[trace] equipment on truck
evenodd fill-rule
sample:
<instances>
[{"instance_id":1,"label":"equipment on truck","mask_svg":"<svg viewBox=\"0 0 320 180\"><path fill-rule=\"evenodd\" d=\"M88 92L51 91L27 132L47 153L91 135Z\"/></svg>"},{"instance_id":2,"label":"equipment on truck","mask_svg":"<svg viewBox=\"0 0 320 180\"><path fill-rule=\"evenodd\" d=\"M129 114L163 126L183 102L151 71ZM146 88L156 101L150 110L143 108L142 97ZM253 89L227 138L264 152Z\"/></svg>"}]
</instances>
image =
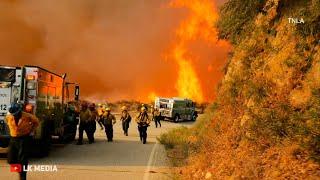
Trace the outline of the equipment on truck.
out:
<instances>
[{"instance_id":1,"label":"equipment on truck","mask_svg":"<svg viewBox=\"0 0 320 180\"><path fill-rule=\"evenodd\" d=\"M192 100L183 98L178 98L176 97L172 98L168 98L156 97L155 100L155 108L158 108L160 112L162 117L169 119L175 122L186 120L195 121L198 115L195 109L195 104Z\"/></svg>"},{"instance_id":2,"label":"equipment on truck","mask_svg":"<svg viewBox=\"0 0 320 180\"><path fill-rule=\"evenodd\" d=\"M5 117L12 102L20 102L23 106L24 110L34 114L39 118L40 124L36 131L34 138L34 144L38 152L41 153L48 154L51 142L51 138L55 136L62 140L66 139L71 136L75 136L76 134L71 134L65 133L64 129L69 126L76 126L76 123L67 124L63 122L63 116L68 103L71 101L69 91L71 83L65 82L65 75L61 76L39 67L35 66L12 67L0 66L0 147L7 147L10 137L8 128L5 121ZM79 86L75 84L75 98L72 100L76 102L79 97Z\"/></svg>"}]
</instances>

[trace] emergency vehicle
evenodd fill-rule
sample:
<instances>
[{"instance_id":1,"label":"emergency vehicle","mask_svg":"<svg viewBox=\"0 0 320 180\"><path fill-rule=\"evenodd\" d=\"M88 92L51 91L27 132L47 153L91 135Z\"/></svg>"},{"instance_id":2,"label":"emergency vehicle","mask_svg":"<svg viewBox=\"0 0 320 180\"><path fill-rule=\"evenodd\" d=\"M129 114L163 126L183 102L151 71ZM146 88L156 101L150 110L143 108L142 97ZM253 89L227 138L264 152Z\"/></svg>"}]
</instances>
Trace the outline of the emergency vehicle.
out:
<instances>
[{"instance_id":1,"label":"emergency vehicle","mask_svg":"<svg viewBox=\"0 0 320 180\"><path fill-rule=\"evenodd\" d=\"M166 118L175 122L177 122L185 120L195 121L197 117L198 117L197 112L195 109L195 104L192 100L184 98L178 98L176 97L172 98L168 98L156 97L155 102L155 108L158 108L162 116Z\"/></svg>"},{"instance_id":2,"label":"emergency vehicle","mask_svg":"<svg viewBox=\"0 0 320 180\"><path fill-rule=\"evenodd\" d=\"M0 66L0 147L7 147L9 142L9 130L5 121L5 117L10 107L11 103L16 102L20 102L24 107L29 104L33 107L31 113L35 114L40 119L40 125L37 129L34 138L34 144L38 152L41 153L48 154L52 138L52 137L56 137L61 140L67 139L69 137L75 137L75 132L71 134L64 133L64 129L69 126L75 126L76 129L76 124L65 124L63 121L64 112L69 101L71 101L69 91L70 85L74 85L75 92L73 101L79 99L79 86L75 84L65 82L65 75L62 76L49 71L40 67L34 66L12 67Z\"/></svg>"}]
</instances>

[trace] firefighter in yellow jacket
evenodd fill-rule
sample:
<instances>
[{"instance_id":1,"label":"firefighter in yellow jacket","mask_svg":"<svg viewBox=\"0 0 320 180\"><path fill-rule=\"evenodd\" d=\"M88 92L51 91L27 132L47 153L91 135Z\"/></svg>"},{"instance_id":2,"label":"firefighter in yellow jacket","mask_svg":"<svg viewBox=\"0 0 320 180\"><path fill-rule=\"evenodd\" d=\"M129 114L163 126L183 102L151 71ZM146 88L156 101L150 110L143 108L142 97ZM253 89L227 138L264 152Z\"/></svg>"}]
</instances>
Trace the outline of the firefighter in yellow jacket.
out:
<instances>
[{"instance_id":1,"label":"firefighter in yellow jacket","mask_svg":"<svg viewBox=\"0 0 320 180\"><path fill-rule=\"evenodd\" d=\"M79 134L79 136L78 140L77 145L82 145L83 143L83 132L85 131L86 133L90 144L94 142L94 138L93 137L91 132L90 134L90 119L92 115L91 112L88 108L88 103L84 102L81 106L80 115Z\"/></svg>"},{"instance_id":2,"label":"firefighter in yellow jacket","mask_svg":"<svg viewBox=\"0 0 320 180\"><path fill-rule=\"evenodd\" d=\"M8 155L8 164L20 164L21 167L28 165L29 147L31 146L32 137L36 129L39 125L39 120L33 115L22 111L22 105L17 103L12 104L6 117L6 121L8 125L10 132L11 139L10 140ZM23 167L20 173L20 179L26 179L26 171L23 171Z\"/></svg>"},{"instance_id":3,"label":"firefighter in yellow jacket","mask_svg":"<svg viewBox=\"0 0 320 180\"><path fill-rule=\"evenodd\" d=\"M103 129L103 124L102 120L103 120L102 116L105 110L105 108L102 104L98 104L98 111L97 109L98 117L98 123L101 129L102 131Z\"/></svg>"},{"instance_id":4,"label":"firefighter in yellow jacket","mask_svg":"<svg viewBox=\"0 0 320 180\"><path fill-rule=\"evenodd\" d=\"M113 126L116 122L116 119L114 115L112 113L111 115L111 110L110 108L106 108L104 113L102 117L103 119L103 124L105 128L105 132L108 140L108 142L112 142L113 140Z\"/></svg>"},{"instance_id":5,"label":"firefighter in yellow jacket","mask_svg":"<svg viewBox=\"0 0 320 180\"><path fill-rule=\"evenodd\" d=\"M143 105L141 108L141 112L139 114L136 118L136 121L138 125L138 129L140 137L140 140L144 143L142 144L146 144L147 134L147 129L151 121L148 115L147 110Z\"/></svg>"},{"instance_id":6,"label":"firefighter in yellow jacket","mask_svg":"<svg viewBox=\"0 0 320 180\"><path fill-rule=\"evenodd\" d=\"M94 134L96 130L96 122L98 122L98 113L96 109L96 105L93 103L89 105L90 115L89 121L88 124L89 128L88 126L88 132L91 139L91 142L88 143L94 143Z\"/></svg>"},{"instance_id":7,"label":"firefighter in yellow jacket","mask_svg":"<svg viewBox=\"0 0 320 180\"><path fill-rule=\"evenodd\" d=\"M126 106L124 106L121 108L122 110L120 121L122 122L122 126L124 134L124 135L128 136L128 133L129 125L131 121L131 117Z\"/></svg>"}]
</instances>

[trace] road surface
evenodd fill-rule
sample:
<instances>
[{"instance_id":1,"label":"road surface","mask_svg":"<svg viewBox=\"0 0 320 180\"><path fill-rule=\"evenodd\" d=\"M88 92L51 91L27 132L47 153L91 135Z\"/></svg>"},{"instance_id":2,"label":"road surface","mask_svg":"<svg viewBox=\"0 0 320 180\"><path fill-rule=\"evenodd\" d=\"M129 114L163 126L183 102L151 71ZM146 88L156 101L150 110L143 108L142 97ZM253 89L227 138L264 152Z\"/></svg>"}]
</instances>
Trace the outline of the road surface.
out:
<instances>
[{"instance_id":1,"label":"road surface","mask_svg":"<svg viewBox=\"0 0 320 180\"><path fill-rule=\"evenodd\" d=\"M159 180L172 179L169 164L164 147L156 141L156 137L172 128L183 125L187 126L191 126L193 122L174 123L162 121L162 128L156 128L153 123L148 129L148 140L147 144L142 144L139 139L137 128L134 122L130 123L129 136L124 136L121 127L121 123L117 122L114 127L114 142L107 142L104 132L97 125L97 130L95 134L96 138L96 143L92 144L88 144L87 139L84 137L84 144L79 146L74 143L63 145L54 145L49 156L45 158L34 158L30 160L30 165L56 165L58 171L50 172L28 172L28 179L33 180L93 180L103 179L132 180ZM6 162L6 158L0 158L0 179L7 180L14 180L18 179L18 174L10 172L10 168Z\"/></svg>"}]
</instances>

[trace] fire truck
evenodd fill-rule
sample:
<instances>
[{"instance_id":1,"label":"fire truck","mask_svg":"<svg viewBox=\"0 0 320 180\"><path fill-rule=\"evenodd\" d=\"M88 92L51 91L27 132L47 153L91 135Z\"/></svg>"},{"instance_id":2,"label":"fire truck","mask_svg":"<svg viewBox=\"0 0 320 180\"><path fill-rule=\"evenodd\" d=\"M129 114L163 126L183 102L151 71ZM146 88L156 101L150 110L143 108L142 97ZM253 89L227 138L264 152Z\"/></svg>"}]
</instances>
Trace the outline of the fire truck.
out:
<instances>
[{"instance_id":1,"label":"fire truck","mask_svg":"<svg viewBox=\"0 0 320 180\"><path fill-rule=\"evenodd\" d=\"M76 129L77 123L72 123L66 124L63 120L64 113L69 102L69 101L79 101L79 86L73 83L69 83L65 81L66 75L59 75L37 66L10 67L4 66L0 66L0 147L7 147L10 139L9 130L5 121L5 117L10 107L11 103L17 102L22 103L24 107L29 104L33 107L31 113L35 114L40 119L40 125L35 132L34 141L35 152L41 153L45 155L49 153L50 145L54 136L57 139L62 141L66 139L74 139L76 132L65 131L66 128L70 129L70 125L74 129ZM69 90L72 89L70 85L74 85L74 99L71 100Z\"/></svg>"},{"instance_id":2,"label":"fire truck","mask_svg":"<svg viewBox=\"0 0 320 180\"><path fill-rule=\"evenodd\" d=\"M184 120L195 121L198 116L198 114L195 108L195 104L192 100L184 98L177 98L179 97L170 98L156 97L155 102L155 108L158 108L161 114L161 116L167 119L171 120L175 122L183 121Z\"/></svg>"}]
</instances>

